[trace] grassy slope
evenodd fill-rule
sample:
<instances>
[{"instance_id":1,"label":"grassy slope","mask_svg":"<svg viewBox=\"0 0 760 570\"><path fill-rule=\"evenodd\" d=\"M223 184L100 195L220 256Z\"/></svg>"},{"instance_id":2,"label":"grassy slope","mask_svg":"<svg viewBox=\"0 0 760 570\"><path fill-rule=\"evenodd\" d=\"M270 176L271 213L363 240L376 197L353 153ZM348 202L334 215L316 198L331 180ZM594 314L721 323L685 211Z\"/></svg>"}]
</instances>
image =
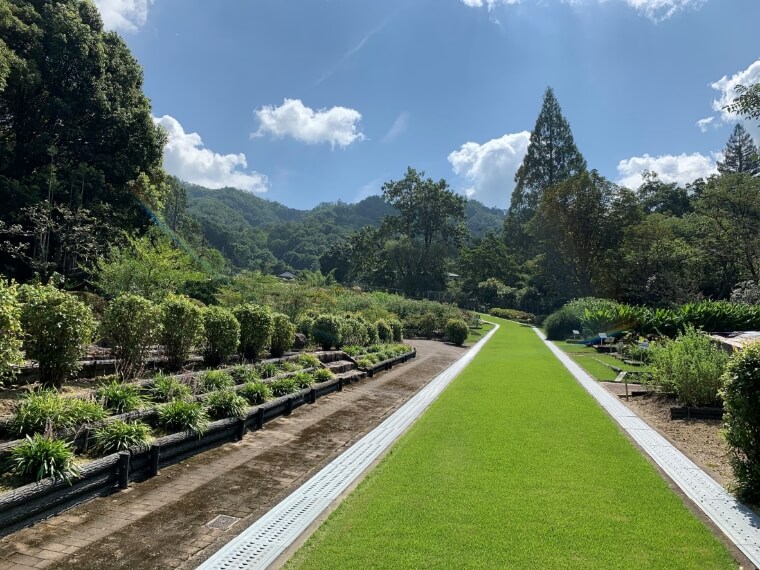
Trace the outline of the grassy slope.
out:
<instances>
[{"instance_id":1,"label":"grassy slope","mask_svg":"<svg viewBox=\"0 0 760 570\"><path fill-rule=\"evenodd\" d=\"M531 329L502 321L501 329L466 370L441 396L357 489L347 498L289 563L289 568L546 568L735 568L727 549L693 516L648 463L550 353Z\"/></svg>"}]
</instances>

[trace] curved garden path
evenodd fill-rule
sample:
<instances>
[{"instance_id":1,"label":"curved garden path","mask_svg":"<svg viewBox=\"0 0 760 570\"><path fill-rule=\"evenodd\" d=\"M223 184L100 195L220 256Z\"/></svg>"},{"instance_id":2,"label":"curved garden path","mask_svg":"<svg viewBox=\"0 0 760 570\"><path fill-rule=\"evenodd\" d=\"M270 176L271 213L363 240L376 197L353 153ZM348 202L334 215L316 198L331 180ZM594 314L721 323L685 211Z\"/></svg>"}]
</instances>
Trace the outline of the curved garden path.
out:
<instances>
[{"instance_id":1,"label":"curved garden path","mask_svg":"<svg viewBox=\"0 0 760 570\"><path fill-rule=\"evenodd\" d=\"M69 568L78 570L112 568L192 568L204 560L247 526L257 519L325 464L378 424L460 356L464 349L432 341L409 341L419 351L416 359L372 379L366 379L320 399L316 405L300 407L290 415L267 423L264 430L247 434L242 442L227 444L162 470L159 476L108 497L96 499L72 510L0 539L0 569ZM205 525L221 514L241 519L228 530L212 529Z\"/></svg>"}]
</instances>

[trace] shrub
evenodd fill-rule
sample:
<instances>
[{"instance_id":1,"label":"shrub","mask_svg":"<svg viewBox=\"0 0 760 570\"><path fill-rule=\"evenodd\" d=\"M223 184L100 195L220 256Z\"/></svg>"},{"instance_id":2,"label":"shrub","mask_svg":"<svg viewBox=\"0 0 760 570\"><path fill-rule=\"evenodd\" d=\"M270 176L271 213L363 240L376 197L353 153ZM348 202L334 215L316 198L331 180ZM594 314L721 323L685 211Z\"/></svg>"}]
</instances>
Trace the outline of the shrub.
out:
<instances>
[{"instance_id":1,"label":"shrub","mask_svg":"<svg viewBox=\"0 0 760 570\"><path fill-rule=\"evenodd\" d=\"M436 333L438 326L438 321L435 314L428 312L421 316L418 323L419 331L420 335L426 338L430 339L434 337Z\"/></svg>"},{"instance_id":2,"label":"shrub","mask_svg":"<svg viewBox=\"0 0 760 570\"><path fill-rule=\"evenodd\" d=\"M276 380L272 381L269 385L270 388L274 397L279 397L296 392L299 389L295 382L292 378L283 378Z\"/></svg>"},{"instance_id":3,"label":"shrub","mask_svg":"<svg viewBox=\"0 0 760 570\"><path fill-rule=\"evenodd\" d=\"M205 371L198 376L196 384L196 393L203 393L226 389L232 387L235 383L231 375L222 370L213 370L209 371Z\"/></svg>"},{"instance_id":4,"label":"shrub","mask_svg":"<svg viewBox=\"0 0 760 570\"><path fill-rule=\"evenodd\" d=\"M337 317L326 314L321 314L314 321L312 329L312 338L321 346L323 350L328 350L333 347L341 344L341 322Z\"/></svg>"},{"instance_id":5,"label":"shrub","mask_svg":"<svg viewBox=\"0 0 760 570\"><path fill-rule=\"evenodd\" d=\"M446 324L445 329L446 338L451 342L460 347L466 340L469 334L469 328L466 322L461 319L449 319Z\"/></svg>"},{"instance_id":6,"label":"shrub","mask_svg":"<svg viewBox=\"0 0 760 570\"><path fill-rule=\"evenodd\" d=\"M398 320L394 319L394 320L387 321L392 330L392 342L397 343L402 342L403 338L403 328L402 323Z\"/></svg>"},{"instance_id":7,"label":"shrub","mask_svg":"<svg viewBox=\"0 0 760 570\"><path fill-rule=\"evenodd\" d=\"M288 316L280 313L273 315L273 323L270 347L270 352L273 357L279 357L292 348L295 340L296 328L291 322Z\"/></svg>"},{"instance_id":8,"label":"shrub","mask_svg":"<svg viewBox=\"0 0 760 570\"><path fill-rule=\"evenodd\" d=\"M185 400L189 398L191 394L191 388L177 378L160 373L155 376L152 384L150 388L150 394L154 401L159 402L169 402L175 400Z\"/></svg>"},{"instance_id":9,"label":"shrub","mask_svg":"<svg viewBox=\"0 0 760 570\"><path fill-rule=\"evenodd\" d=\"M216 419L220 419L228 417L245 418L248 407L248 402L244 397L233 391L227 389L211 393L205 401L205 405L209 415Z\"/></svg>"},{"instance_id":10,"label":"shrub","mask_svg":"<svg viewBox=\"0 0 760 570\"><path fill-rule=\"evenodd\" d=\"M299 372L290 377L293 381L298 389L307 388L314 384L314 378L311 373L303 372Z\"/></svg>"},{"instance_id":11,"label":"shrub","mask_svg":"<svg viewBox=\"0 0 760 570\"><path fill-rule=\"evenodd\" d=\"M317 357L311 354L302 354L298 356L296 362L304 368L317 368L321 366L321 362Z\"/></svg>"},{"instance_id":12,"label":"shrub","mask_svg":"<svg viewBox=\"0 0 760 570\"><path fill-rule=\"evenodd\" d=\"M336 376L329 369L323 368L315 369L311 374L313 378L314 382L318 383L325 382L334 378Z\"/></svg>"},{"instance_id":13,"label":"shrub","mask_svg":"<svg viewBox=\"0 0 760 570\"><path fill-rule=\"evenodd\" d=\"M168 359L168 366L175 371L182 367L187 360L192 349L201 341L203 334L203 310L188 298L183 296L170 295L161 305L162 319L162 343Z\"/></svg>"},{"instance_id":14,"label":"shrub","mask_svg":"<svg viewBox=\"0 0 760 570\"><path fill-rule=\"evenodd\" d=\"M272 397L272 391L266 383L259 381L250 381L245 383L239 391L239 394L247 400L252 405L259 405L265 402Z\"/></svg>"},{"instance_id":15,"label":"shrub","mask_svg":"<svg viewBox=\"0 0 760 570\"><path fill-rule=\"evenodd\" d=\"M68 377L80 369L79 359L84 356L87 346L90 342L95 326L91 311L86 305L74 297L50 286L25 287L26 300L22 309L22 326L25 333L24 345L27 357L37 361L39 365L40 379L46 386L59 388Z\"/></svg>"},{"instance_id":16,"label":"shrub","mask_svg":"<svg viewBox=\"0 0 760 570\"><path fill-rule=\"evenodd\" d=\"M378 344L379 340L378 330L375 323L369 322L364 322L366 330L366 334L367 340L363 344L364 346Z\"/></svg>"},{"instance_id":17,"label":"shrub","mask_svg":"<svg viewBox=\"0 0 760 570\"><path fill-rule=\"evenodd\" d=\"M753 505L760 505L760 341L749 345L730 359L724 377L724 386L722 392L725 409L725 438L731 449L731 463L738 485L737 491L741 499Z\"/></svg>"},{"instance_id":18,"label":"shrub","mask_svg":"<svg viewBox=\"0 0 760 570\"><path fill-rule=\"evenodd\" d=\"M262 363L257 366L257 370L261 377L262 378L266 379L274 377L279 371L277 365L273 362L269 362L267 363Z\"/></svg>"},{"instance_id":19,"label":"shrub","mask_svg":"<svg viewBox=\"0 0 760 570\"><path fill-rule=\"evenodd\" d=\"M21 305L18 299L18 290L16 284L7 285L4 280L0 278L0 380L12 376L15 365L23 364L23 357L20 349L22 345Z\"/></svg>"},{"instance_id":20,"label":"shrub","mask_svg":"<svg viewBox=\"0 0 760 570\"><path fill-rule=\"evenodd\" d=\"M31 392L25 396L21 402L14 420L14 430L21 435L74 430L84 424L100 420L106 415L102 406L98 403L77 398L64 398L55 390L43 390L38 392Z\"/></svg>"},{"instance_id":21,"label":"shrub","mask_svg":"<svg viewBox=\"0 0 760 570\"><path fill-rule=\"evenodd\" d=\"M693 328L688 328L687 331L674 340L667 339L650 345L651 356L652 382L667 392L675 392L680 402L688 406L701 406L716 405L720 403L719 392L722 386L722 378L728 358L724 351L713 344L708 337Z\"/></svg>"},{"instance_id":22,"label":"shrub","mask_svg":"<svg viewBox=\"0 0 760 570\"><path fill-rule=\"evenodd\" d=\"M368 343L369 338L366 324L360 320L351 316L349 316L341 320L340 338L341 337L341 345L364 345Z\"/></svg>"},{"instance_id":23,"label":"shrub","mask_svg":"<svg viewBox=\"0 0 760 570\"><path fill-rule=\"evenodd\" d=\"M564 340L571 337L574 329L580 331L582 328L580 318L575 316L572 312L563 308L548 316L544 322L544 327L548 340Z\"/></svg>"},{"instance_id":24,"label":"shrub","mask_svg":"<svg viewBox=\"0 0 760 570\"><path fill-rule=\"evenodd\" d=\"M62 479L68 481L80 473L74 462L74 454L69 443L62 440L36 434L32 437L27 436L26 441L11 452L12 469L15 474L23 478L38 481L48 477L58 480Z\"/></svg>"},{"instance_id":25,"label":"shrub","mask_svg":"<svg viewBox=\"0 0 760 570\"><path fill-rule=\"evenodd\" d=\"M140 388L134 384L124 383L114 380L111 383L102 385L97 391L97 396L105 408L111 410L116 414L120 414L132 411L138 409L144 405L144 400L140 393Z\"/></svg>"},{"instance_id":26,"label":"shrub","mask_svg":"<svg viewBox=\"0 0 760 570\"><path fill-rule=\"evenodd\" d=\"M373 360L365 356L365 357L361 358L357 360L357 366L360 368L365 369L370 368L376 363Z\"/></svg>"},{"instance_id":27,"label":"shrub","mask_svg":"<svg viewBox=\"0 0 760 570\"><path fill-rule=\"evenodd\" d=\"M536 322L536 316L531 313L513 309L497 308L490 309L490 314L496 317L515 321L526 324L532 324Z\"/></svg>"},{"instance_id":28,"label":"shrub","mask_svg":"<svg viewBox=\"0 0 760 570\"><path fill-rule=\"evenodd\" d=\"M237 351L240 339L240 325L232 312L222 307L216 306L210 306L205 309L203 317L205 338L204 359L207 364L217 366Z\"/></svg>"},{"instance_id":29,"label":"shrub","mask_svg":"<svg viewBox=\"0 0 760 570\"><path fill-rule=\"evenodd\" d=\"M293 372L301 370L303 367L299 363L291 361L282 361L276 364L279 372Z\"/></svg>"},{"instance_id":30,"label":"shrub","mask_svg":"<svg viewBox=\"0 0 760 570\"><path fill-rule=\"evenodd\" d=\"M150 347L159 341L161 329L161 313L159 307L150 301L137 295L126 294L118 297L109 303L105 311L101 327L101 333L107 338L112 349L112 354L116 362L117 373L125 379L130 379L138 375L142 372Z\"/></svg>"},{"instance_id":31,"label":"shrub","mask_svg":"<svg viewBox=\"0 0 760 570\"><path fill-rule=\"evenodd\" d=\"M381 319L376 322L375 325L377 329L379 342L384 343L389 343L393 341L393 331L390 325L386 321Z\"/></svg>"},{"instance_id":32,"label":"shrub","mask_svg":"<svg viewBox=\"0 0 760 570\"><path fill-rule=\"evenodd\" d=\"M235 309L234 313L240 324L240 350L245 358L251 360L256 360L263 349L269 345L270 340L273 328L273 319L271 313L267 308L251 304L246 304Z\"/></svg>"},{"instance_id":33,"label":"shrub","mask_svg":"<svg viewBox=\"0 0 760 570\"><path fill-rule=\"evenodd\" d=\"M150 438L150 427L141 421L127 422L120 420L115 420L97 429L93 435L96 452L103 455L124 450L134 446L143 446L147 444Z\"/></svg>"},{"instance_id":34,"label":"shrub","mask_svg":"<svg viewBox=\"0 0 760 570\"><path fill-rule=\"evenodd\" d=\"M204 408L201 403L181 400L174 400L158 408L158 424L168 431L191 431L201 435L208 428L208 416Z\"/></svg>"},{"instance_id":35,"label":"shrub","mask_svg":"<svg viewBox=\"0 0 760 570\"><path fill-rule=\"evenodd\" d=\"M261 376L258 370L249 366L237 366L228 370L228 374L232 377L235 384L242 384L246 382L261 380Z\"/></svg>"},{"instance_id":36,"label":"shrub","mask_svg":"<svg viewBox=\"0 0 760 570\"><path fill-rule=\"evenodd\" d=\"M304 315L299 318L296 324L297 332L302 334L309 338L311 335L311 329L313 325L314 319L308 315Z\"/></svg>"}]
</instances>

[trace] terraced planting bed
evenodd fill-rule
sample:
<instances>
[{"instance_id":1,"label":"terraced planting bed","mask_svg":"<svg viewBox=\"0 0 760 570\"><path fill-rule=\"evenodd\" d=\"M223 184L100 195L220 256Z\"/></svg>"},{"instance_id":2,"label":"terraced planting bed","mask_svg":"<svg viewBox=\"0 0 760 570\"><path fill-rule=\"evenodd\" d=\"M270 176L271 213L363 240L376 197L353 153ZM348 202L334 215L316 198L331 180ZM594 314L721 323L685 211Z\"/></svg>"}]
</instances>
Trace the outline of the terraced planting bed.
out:
<instances>
[{"instance_id":1,"label":"terraced planting bed","mask_svg":"<svg viewBox=\"0 0 760 570\"><path fill-rule=\"evenodd\" d=\"M736 568L736 562L726 546L692 513L658 473L574 379L530 328L499 320L502 327L483 350L288 563L288 568L410 568L430 567L569 568Z\"/></svg>"}]
</instances>

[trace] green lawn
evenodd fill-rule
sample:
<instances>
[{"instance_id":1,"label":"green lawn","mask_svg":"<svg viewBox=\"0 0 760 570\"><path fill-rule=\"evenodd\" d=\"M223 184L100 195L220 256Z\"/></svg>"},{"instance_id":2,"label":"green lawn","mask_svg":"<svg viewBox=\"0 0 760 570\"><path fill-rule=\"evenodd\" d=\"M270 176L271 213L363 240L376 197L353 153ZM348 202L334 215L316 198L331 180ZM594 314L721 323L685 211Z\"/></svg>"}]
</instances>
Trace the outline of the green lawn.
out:
<instances>
[{"instance_id":1,"label":"green lawn","mask_svg":"<svg viewBox=\"0 0 760 570\"><path fill-rule=\"evenodd\" d=\"M475 343L488 333L493 327L492 323L483 322L480 328L476 330L471 328L467 339L465 345L469 346Z\"/></svg>"},{"instance_id":2,"label":"green lawn","mask_svg":"<svg viewBox=\"0 0 760 570\"><path fill-rule=\"evenodd\" d=\"M501 321L502 327L462 375L457 378L379 464L294 556L287 568L620 568L736 568L726 548L688 509L585 391L577 384L531 329Z\"/></svg>"},{"instance_id":3,"label":"green lawn","mask_svg":"<svg viewBox=\"0 0 760 570\"><path fill-rule=\"evenodd\" d=\"M645 366L637 366L626 364L623 361L608 354L597 353L594 348L579 344L569 343L562 341L558 341L554 343L566 353L570 354L573 359L589 374L597 380L602 381L614 381L618 373L598 361L600 361L629 372L643 372L649 369Z\"/></svg>"}]
</instances>

